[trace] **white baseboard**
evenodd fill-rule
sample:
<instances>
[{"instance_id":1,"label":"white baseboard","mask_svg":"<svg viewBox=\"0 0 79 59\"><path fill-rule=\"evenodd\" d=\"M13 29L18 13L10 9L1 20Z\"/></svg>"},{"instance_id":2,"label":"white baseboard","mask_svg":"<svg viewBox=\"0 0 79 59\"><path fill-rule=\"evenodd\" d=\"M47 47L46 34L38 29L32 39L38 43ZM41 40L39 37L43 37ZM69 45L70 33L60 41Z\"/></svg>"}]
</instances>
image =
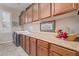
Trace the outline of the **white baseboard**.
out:
<instances>
[{"instance_id":1,"label":"white baseboard","mask_svg":"<svg viewBox=\"0 0 79 59\"><path fill-rule=\"evenodd\" d=\"M9 43L9 42L13 42L13 40L9 40L11 41L1 42L0 44Z\"/></svg>"}]
</instances>

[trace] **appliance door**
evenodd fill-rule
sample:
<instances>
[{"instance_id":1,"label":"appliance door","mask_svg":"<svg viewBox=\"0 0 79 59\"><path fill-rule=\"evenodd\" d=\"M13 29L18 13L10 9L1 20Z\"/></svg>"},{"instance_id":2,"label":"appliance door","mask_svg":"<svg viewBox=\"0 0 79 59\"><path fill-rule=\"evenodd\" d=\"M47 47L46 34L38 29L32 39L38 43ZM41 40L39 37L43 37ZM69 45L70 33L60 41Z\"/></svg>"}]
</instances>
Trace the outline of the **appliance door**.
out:
<instances>
[{"instance_id":1,"label":"appliance door","mask_svg":"<svg viewBox=\"0 0 79 59\"><path fill-rule=\"evenodd\" d=\"M20 46L20 34L18 34L14 32L13 35L13 42L17 47Z\"/></svg>"}]
</instances>

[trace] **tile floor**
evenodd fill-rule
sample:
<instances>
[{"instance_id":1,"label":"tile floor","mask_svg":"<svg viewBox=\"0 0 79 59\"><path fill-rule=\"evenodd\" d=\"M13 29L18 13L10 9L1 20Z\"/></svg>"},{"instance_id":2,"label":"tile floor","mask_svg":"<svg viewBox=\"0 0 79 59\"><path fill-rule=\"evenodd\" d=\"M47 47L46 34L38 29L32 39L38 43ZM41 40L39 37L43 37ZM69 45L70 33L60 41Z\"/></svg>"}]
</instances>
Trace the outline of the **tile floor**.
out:
<instances>
[{"instance_id":1,"label":"tile floor","mask_svg":"<svg viewBox=\"0 0 79 59\"><path fill-rule=\"evenodd\" d=\"M9 43L0 44L0 56L28 56L28 55L21 47L17 47L11 42L7 42Z\"/></svg>"}]
</instances>

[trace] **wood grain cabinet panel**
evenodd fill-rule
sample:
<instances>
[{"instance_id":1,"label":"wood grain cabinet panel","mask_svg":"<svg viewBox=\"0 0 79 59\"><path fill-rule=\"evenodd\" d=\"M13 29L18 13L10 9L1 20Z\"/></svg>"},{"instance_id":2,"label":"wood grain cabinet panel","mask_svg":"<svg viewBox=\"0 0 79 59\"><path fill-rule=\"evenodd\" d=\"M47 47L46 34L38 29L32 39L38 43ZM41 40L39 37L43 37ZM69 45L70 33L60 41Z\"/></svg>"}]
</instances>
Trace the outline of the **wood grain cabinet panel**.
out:
<instances>
[{"instance_id":1,"label":"wood grain cabinet panel","mask_svg":"<svg viewBox=\"0 0 79 59\"><path fill-rule=\"evenodd\" d=\"M54 52L49 52L49 56L62 56Z\"/></svg>"},{"instance_id":2,"label":"wood grain cabinet panel","mask_svg":"<svg viewBox=\"0 0 79 59\"><path fill-rule=\"evenodd\" d=\"M55 3L50 4L52 5L51 12L52 16L54 16L54 13L55 9L54 11L55 7Z\"/></svg>"},{"instance_id":3,"label":"wood grain cabinet panel","mask_svg":"<svg viewBox=\"0 0 79 59\"><path fill-rule=\"evenodd\" d=\"M79 9L79 2L78 4L78 11Z\"/></svg>"},{"instance_id":4,"label":"wood grain cabinet panel","mask_svg":"<svg viewBox=\"0 0 79 59\"><path fill-rule=\"evenodd\" d=\"M28 23L28 19L27 10L25 13L25 24Z\"/></svg>"},{"instance_id":5,"label":"wood grain cabinet panel","mask_svg":"<svg viewBox=\"0 0 79 59\"><path fill-rule=\"evenodd\" d=\"M38 12L39 8L39 4L38 3L34 3L36 4L33 4L33 21L39 20L39 10Z\"/></svg>"},{"instance_id":6,"label":"wood grain cabinet panel","mask_svg":"<svg viewBox=\"0 0 79 59\"><path fill-rule=\"evenodd\" d=\"M22 39L23 43L22 42L23 46L24 51L26 48L25 44L26 44L25 34L24 36L23 34L23 41Z\"/></svg>"},{"instance_id":7,"label":"wood grain cabinet panel","mask_svg":"<svg viewBox=\"0 0 79 59\"><path fill-rule=\"evenodd\" d=\"M36 39L31 37L30 38L30 55L32 56L36 56Z\"/></svg>"},{"instance_id":8,"label":"wood grain cabinet panel","mask_svg":"<svg viewBox=\"0 0 79 59\"><path fill-rule=\"evenodd\" d=\"M77 4L73 3L55 3L54 8L55 8L54 11L54 15L56 15L64 13L75 10L76 8L77 10Z\"/></svg>"},{"instance_id":9,"label":"wood grain cabinet panel","mask_svg":"<svg viewBox=\"0 0 79 59\"><path fill-rule=\"evenodd\" d=\"M46 42L42 40L37 40L37 56L48 56L48 42Z\"/></svg>"},{"instance_id":10,"label":"wood grain cabinet panel","mask_svg":"<svg viewBox=\"0 0 79 59\"><path fill-rule=\"evenodd\" d=\"M26 23L25 22L25 13L23 11L22 20L22 24Z\"/></svg>"},{"instance_id":11,"label":"wood grain cabinet panel","mask_svg":"<svg viewBox=\"0 0 79 59\"><path fill-rule=\"evenodd\" d=\"M26 45L25 43L26 48L26 52L29 54L30 54L30 40L28 36L26 36Z\"/></svg>"},{"instance_id":12,"label":"wood grain cabinet panel","mask_svg":"<svg viewBox=\"0 0 79 59\"><path fill-rule=\"evenodd\" d=\"M40 19L45 18L51 16L50 13L50 3L40 3L39 6L39 13Z\"/></svg>"},{"instance_id":13,"label":"wood grain cabinet panel","mask_svg":"<svg viewBox=\"0 0 79 59\"><path fill-rule=\"evenodd\" d=\"M48 49L40 46L37 46L37 56L48 56Z\"/></svg>"},{"instance_id":14,"label":"wood grain cabinet panel","mask_svg":"<svg viewBox=\"0 0 79 59\"><path fill-rule=\"evenodd\" d=\"M75 56L76 54L76 52L68 49L66 48L61 47L53 44L50 44L50 51L53 51L63 56Z\"/></svg>"},{"instance_id":15,"label":"wood grain cabinet panel","mask_svg":"<svg viewBox=\"0 0 79 59\"><path fill-rule=\"evenodd\" d=\"M37 40L37 45L41 46L45 48L48 48L48 42L41 40Z\"/></svg>"},{"instance_id":16,"label":"wood grain cabinet panel","mask_svg":"<svg viewBox=\"0 0 79 59\"><path fill-rule=\"evenodd\" d=\"M24 11L24 13L23 24L26 24L28 19L27 18L27 11Z\"/></svg>"},{"instance_id":17,"label":"wood grain cabinet panel","mask_svg":"<svg viewBox=\"0 0 79 59\"><path fill-rule=\"evenodd\" d=\"M22 26L25 22L25 11L23 11L21 16L21 20Z\"/></svg>"},{"instance_id":18,"label":"wood grain cabinet panel","mask_svg":"<svg viewBox=\"0 0 79 59\"><path fill-rule=\"evenodd\" d=\"M27 20L28 24L30 22L32 22L32 5L29 9L28 7L27 14Z\"/></svg>"}]
</instances>

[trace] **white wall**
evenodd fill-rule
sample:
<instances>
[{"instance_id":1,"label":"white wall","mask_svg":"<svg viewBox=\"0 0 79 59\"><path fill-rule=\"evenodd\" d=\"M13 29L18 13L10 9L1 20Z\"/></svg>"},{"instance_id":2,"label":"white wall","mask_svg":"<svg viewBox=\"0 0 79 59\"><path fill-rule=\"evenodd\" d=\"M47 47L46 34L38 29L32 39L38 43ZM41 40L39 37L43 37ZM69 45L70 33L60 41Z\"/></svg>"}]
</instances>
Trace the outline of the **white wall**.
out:
<instances>
[{"instance_id":1,"label":"white wall","mask_svg":"<svg viewBox=\"0 0 79 59\"><path fill-rule=\"evenodd\" d=\"M0 10L10 12L12 16L12 20L11 18L12 24L14 20L15 21L17 25L19 22L19 17L18 19L19 14L18 16L19 13L14 10L4 6L0 6ZM0 44L3 43L4 43L12 41L12 32L8 32L6 33L0 33ZM19 25L15 26L12 26L12 31L20 30L20 29Z\"/></svg>"},{"instance_id":2,"label":"white wall","mask_svg":"<svg viewBox=\"0 0 79 59\"><path fill-rule=\"evenodd\" d=\"M33 22L35 23L26 24L24 25L23 30L26 31L26 30L32 32L40 32L40 22Z\"/></svg>"},{"instance_id":3,"label":"white wall","mask_svg":"<svg viewBox=\"0 0 79 59\"><path fill-rule=\"evenodd\" d=\"M62 31L66 31L70 33L79 33L79 16L72 16L74 17L70 17L63 19L65 18L56 20L56 29L58 29L59 28L64 30Z\"/></svg>"},{"instance_id":4,"label":"white wall","mask_svg":"<svg viewBox=\"0 0 79 59\"><path fill-rule=\"evenodd\" d=\"M60 29L59 28L64 30L62 31L66 31L70 33L75 33L73 32L78 33L79 33L79 16L77 14L76 16L72 16L68 17L55 19L56 21L56 29ZM27 24L24 26L24 30L27 30L33 32L39 32L40 30L40 22L36 22L34 23ZM53 18L49 18L52 20L53 20ZM46 20L46 19L45 18L45 20Z\"/></svg>"},{"instance_id":5,"label":"white wall","mask_svg":"<svg viewBox=\"0 0 79 59\"><path fill-rule=\"evenodd\" d=\"M11 20L11 14L9 12L2 10L0 11L0 15L3 15L1 16L0 17L0 24L1 26L2 25L1 27L0 25L0 40L0 44L3 43L12 41L12 32L11 28L12 30L11 26L12 28L11 22L12 18ZM4 24L4 28L3 25L1 24Z\"/></svg>"},{"instance_id":6,"label":"white wall","mask_svg":"<svg viewBox=\"0 0 79 59\"><path fill-rule=\"evenodd\" d=\"M20 26L19 25L19 17L18 13L12 13L12 31L16 31L21 30Z\"/></svg>"}]
</instances>

